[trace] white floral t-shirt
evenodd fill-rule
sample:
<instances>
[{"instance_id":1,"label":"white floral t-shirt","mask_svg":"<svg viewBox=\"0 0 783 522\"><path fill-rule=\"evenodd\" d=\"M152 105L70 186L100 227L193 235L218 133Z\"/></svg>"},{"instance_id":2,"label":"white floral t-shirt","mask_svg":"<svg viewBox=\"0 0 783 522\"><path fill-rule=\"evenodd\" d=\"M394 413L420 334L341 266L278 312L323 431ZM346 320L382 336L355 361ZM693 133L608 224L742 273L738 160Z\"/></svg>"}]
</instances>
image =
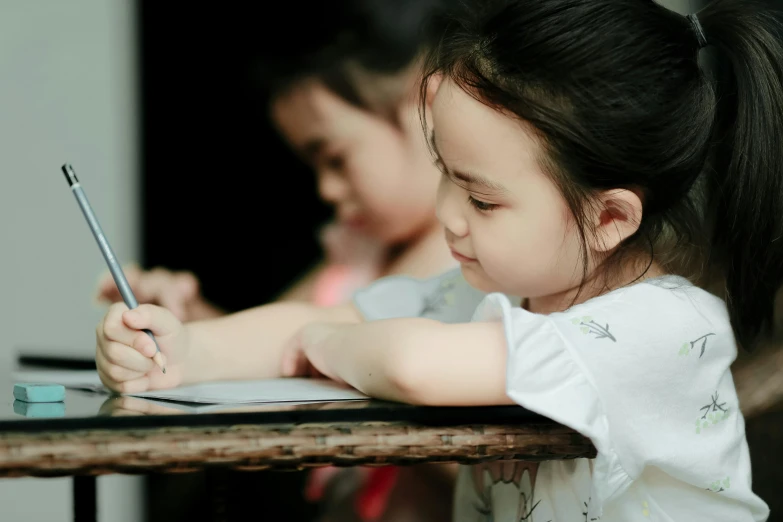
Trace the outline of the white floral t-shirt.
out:
<instances>
[{"instance_id":1,"label":"white floral t-shirt","mask_svg":"<svg viewBox=\"0 0 783 522\"><path fill-rule=\"evenodd\" d=\"M752 492L749 454L730 367L736 356L736 346L724 302L675 275L651 279L590 300L561 313L542 315L530 313L518 306L519 300L499 294L486 295L468 286L458 269L428 281L401 277L386 278L355 295L355 304L367 320L401 317L426 317L450 323L477 321L503 321L508 348L507 393L518 404L576 430L590 438L598 450L598 458L540 462L501 462L462 467L457 487L454 519L459 522L627 522L631 521L736 522L767 520L769 508Z\"/></svg>"}]
</instances>

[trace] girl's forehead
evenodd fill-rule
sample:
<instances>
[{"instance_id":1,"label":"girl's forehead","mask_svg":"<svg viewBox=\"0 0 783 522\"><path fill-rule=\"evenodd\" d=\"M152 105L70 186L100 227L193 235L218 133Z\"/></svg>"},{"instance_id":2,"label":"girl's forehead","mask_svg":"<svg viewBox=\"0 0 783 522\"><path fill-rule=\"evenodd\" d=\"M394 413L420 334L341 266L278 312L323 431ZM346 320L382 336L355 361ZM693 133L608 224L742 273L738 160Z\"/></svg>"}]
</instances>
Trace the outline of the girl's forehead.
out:
<instances>
[{"instance_id":1,"label":"girl's forehead","mask_svg":"<svg viewBox=\"0 0 783 522\"><path fill-rule=\"evenodd\" d=\"M312 141L328 142L352 140L357 136L361 136L368 124L378 119L366 111L352 105L318 82L303 82L277 98L273 103L271 109L274 122L283 135L297 147L302 148Z\"/></svg>"},{"instance_id":2,"label":"girl's forehead","mask_svg":"<svg viewBox=\"0 0 783 522\"><path fill-rule=\"evenodd\" d=\"M466 91L451 79L444 79L440 84L433 103L433 120L439 136L450 135L469 137L483 141L491 141L498 137L503 138L503 142L516 140L522 135L527 134L528 130L527 126L521 123L518 118L512 117L487 105ZM484 138L485 133L489 139Z\"/></svg>"},{"instance_id":3,"label":"girl's forehead","mask_svg":"<svg viewBox=\"0 0 783 522\"><path fill-rule=\"evenodd\" d=\"M539 163L541 148L532 128L527 124L490 107L473 97L450 79L444 79L439 87L432 105L433 128L437 150L443 157L446 163L454 163L448 167L481 172L484 176L499 177L511 176L522 171L539 170Z\"/></svg>"},{"instance_id":4,"label":"girl's forehead","mask_svg":"<svg viewBox=\"0 0 783 522\"><path fill-rule=\"evenodd\" d=\"M271 107L272 115L275 120L294 121L299 125L323 126L340 115L341 101L337 95L328 90L322 83L313 81L302 81L276 97L273 101Z\"/></svg>"}]
</instances>

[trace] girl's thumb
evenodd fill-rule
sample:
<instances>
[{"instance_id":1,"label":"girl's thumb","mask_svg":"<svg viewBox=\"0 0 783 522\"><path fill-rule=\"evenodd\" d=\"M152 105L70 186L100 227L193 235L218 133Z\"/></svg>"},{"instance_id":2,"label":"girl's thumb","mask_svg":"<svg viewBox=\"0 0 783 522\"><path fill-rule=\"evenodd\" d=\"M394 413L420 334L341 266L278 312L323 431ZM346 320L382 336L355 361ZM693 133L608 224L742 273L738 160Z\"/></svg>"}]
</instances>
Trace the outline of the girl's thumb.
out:
<instances>
[{"instance_id":1,"label":"girl's thumb","mask_svg":"<svg viewBox=\"0 0 783 522\"><path fill-rule=\"evenodd\" d=\"M164 336L174 334L182 327L182 323L168 310L159 306L147 304L143 304L134 309L123 312L123 322L130 328L137 330L147 329L157 336Z\"/></svg>"}]
</instances>

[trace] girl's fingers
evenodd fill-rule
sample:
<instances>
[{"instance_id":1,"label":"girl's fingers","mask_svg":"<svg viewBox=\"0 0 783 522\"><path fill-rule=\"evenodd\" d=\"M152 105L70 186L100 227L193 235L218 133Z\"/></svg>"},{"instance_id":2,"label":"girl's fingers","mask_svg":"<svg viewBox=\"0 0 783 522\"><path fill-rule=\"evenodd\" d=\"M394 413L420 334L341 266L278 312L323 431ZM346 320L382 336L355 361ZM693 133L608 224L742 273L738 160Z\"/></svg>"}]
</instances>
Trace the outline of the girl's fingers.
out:
<instances>
[{"instance_id":1,"label":"girl's fingers","mask_svg":"<svg viewBox=\"0 0 783 522\"><path fill-rule=\"evenodd\" d=\"M151 360L156 355L158 347L153 339L145 332L137 332L136 336L131 346L131 348L143 357Z\"/></svg>"},{"instance_id":2,"label":"girl's fingers","mask_svg":"<svg viewBox=\"0 0 783 522\"><path fill-rule=\"evenodd\" d=\"M122 313L122 321L125 326L137 331L139 330L148 329L156 336L168 336L176 333L182 328L182 324L170 311L158 306L152 305L141 305L132 310L127 310ZM128 343L130 345L134 342L131 338Z\"/></svg>"},{"instance_id":3,"label":"girl's fingers","mask_svg":"<svg viewBox=\"0 0 783 522\"><path fill-rule=\"evenodd\" d=\"M297 368L299 365L298 359L300 354L300 343L301 345L300 335L297 333L289 339L281 354L280 369L282 377L293 377L297 375Z\"/></svg>"},{"instance_id":4,"label":"girl's fingers","mask_svg":"<svg viewBox=\"0 0 783 522\"><path fill-rule=\"evenodd\" d=\"M140 393L149 390L149 379L147 376L128 381L118 382L114 380L105 372L98 368L98 373L101 380L105 386L114 391L120 393Z\"/></svg>"},{"instance_id":5,"label":"girl's fingers","mask_svg":"<svg viewBox=\"0 0 783 522\"><path fill-rule=\"evenodd\" d=\"M96 356L96 360L100 359L108 364L115 365L125 368L131 371L138 372L145 374L151 370L155 365L151 358L146 357L133 348L116 342L110 342L99 348Z\"/></svg>"},{"instance_id":6,"label":"girl's fingers","mask_svg":"<svg viewBox=\"0 0 783 522\"><path fill-rule=\"evenodd\" d=\"M96 355L96 365L113 383L121 383L138 379L145 376L147 372L133 370L126 367L108 362L102 352L98 352Z\"/></svg>"},{"instance_id":7,"label":"girl's fingers","mask_svg":"<svg viewBox=\"0 0 783 522\"><path fill-rule=\"evenodd\" d=\"M99 342L104 341L110 342L111 341L118 342L127 346L131 346L136 335L138 332L130 328L123 322L123 315L128 309L124 303L113 303L109 308L102 322L98 327L97 334Z\"/></svg>"},{"instance_id":8,"label":"girl's fingers","mask_svg":"<svg viewBox=\"0 0 783 522\"><path fill-rule=\"evenodd\" d=\"M281 359L281 374L285 377L323 377L310 362L303 349L303 335L305 331L304 329L291 338L283 351Z\"/></svg>"}]
</instances>

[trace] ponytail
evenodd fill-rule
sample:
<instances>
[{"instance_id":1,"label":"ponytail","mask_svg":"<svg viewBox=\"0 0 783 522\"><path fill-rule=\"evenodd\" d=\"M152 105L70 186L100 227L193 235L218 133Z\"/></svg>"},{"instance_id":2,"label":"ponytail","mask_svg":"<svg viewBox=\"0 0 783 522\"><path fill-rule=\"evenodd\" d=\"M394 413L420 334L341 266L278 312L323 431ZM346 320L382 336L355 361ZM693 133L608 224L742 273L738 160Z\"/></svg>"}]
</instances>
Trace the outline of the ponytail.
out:
<instances>
[{"instance_id":1,"label":"ponytail","mask_svg":"<svg viewBox=\"0 0 783 522\"><path fill-rule=\"evenodd\" d=\"M711 213L712 229L712 260L720 266L725 274L726 298L733 327L739 343L749 350L771 332L776 293L783 283L783 47L780 15L766 5L754 0L714 0L697 15L708 44L715 47L723 64L729 67L726 75L717 77L718 102L715 131L715 153L711 163L707 207Z\"/></svg>"}]
</instances>

